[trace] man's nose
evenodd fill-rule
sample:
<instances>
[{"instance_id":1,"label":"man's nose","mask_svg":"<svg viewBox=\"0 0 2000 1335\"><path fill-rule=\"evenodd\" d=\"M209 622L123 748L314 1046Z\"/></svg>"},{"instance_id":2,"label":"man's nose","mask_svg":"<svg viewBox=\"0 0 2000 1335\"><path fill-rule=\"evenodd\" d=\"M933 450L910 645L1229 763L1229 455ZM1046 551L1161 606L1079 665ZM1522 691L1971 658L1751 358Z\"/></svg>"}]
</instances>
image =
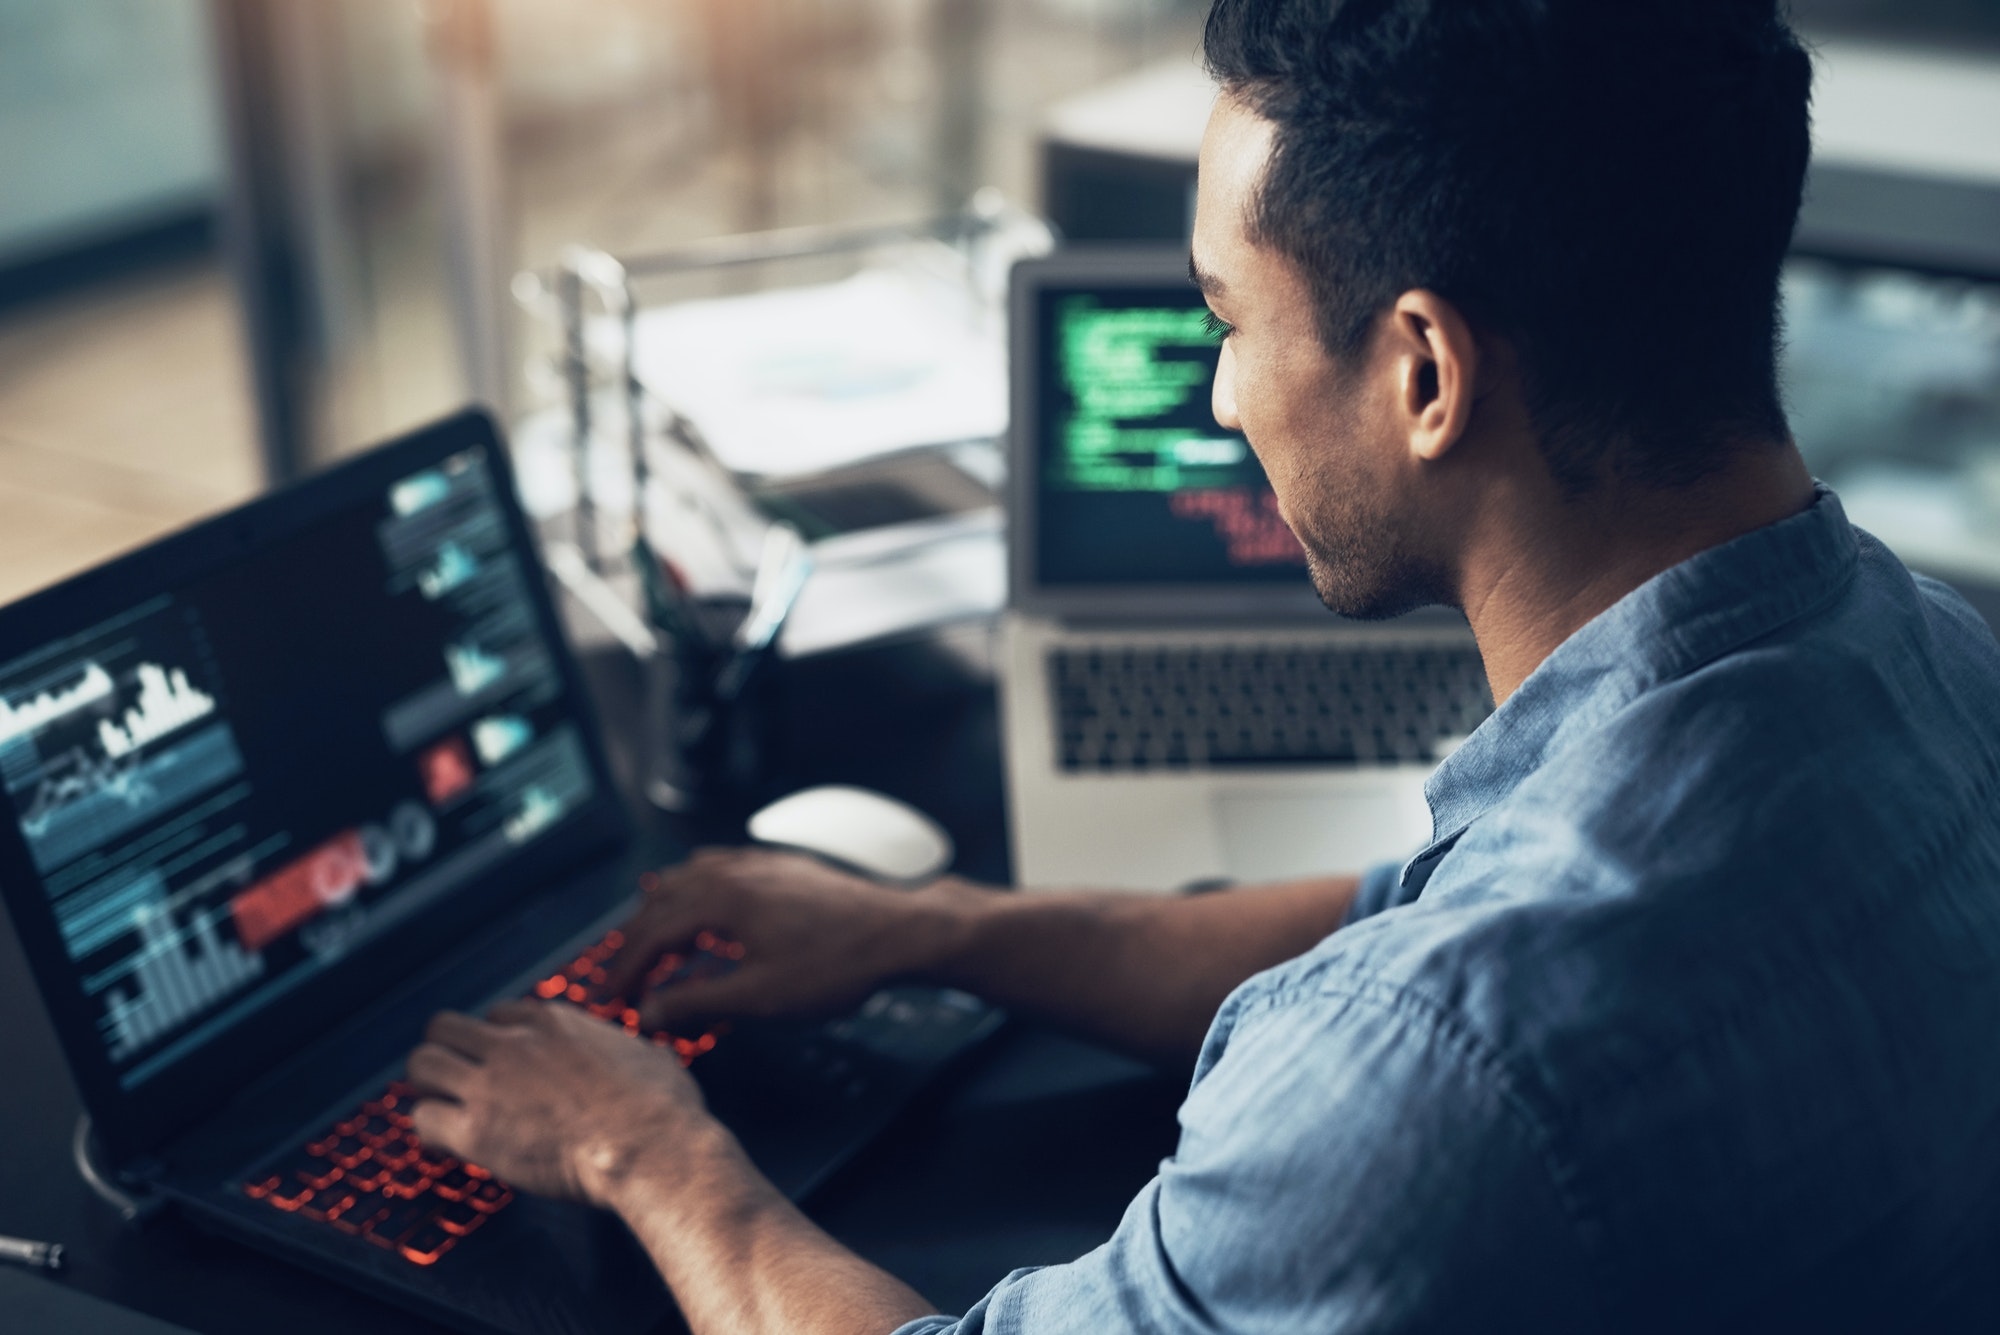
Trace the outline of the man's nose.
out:
<instances>
[{"instance_id":1,"label":"man's nose","mask_svg":"<svg viewBox=\"0 0 2000 1335\"><path fill-rule=\"evenodd\" d=\"M1226 341L1222 347L1212 390L1212 410L1217 423L1226 430L1241 430L1234 384L1235 360L1232 347Z\"/></svg>"}]
</instances>

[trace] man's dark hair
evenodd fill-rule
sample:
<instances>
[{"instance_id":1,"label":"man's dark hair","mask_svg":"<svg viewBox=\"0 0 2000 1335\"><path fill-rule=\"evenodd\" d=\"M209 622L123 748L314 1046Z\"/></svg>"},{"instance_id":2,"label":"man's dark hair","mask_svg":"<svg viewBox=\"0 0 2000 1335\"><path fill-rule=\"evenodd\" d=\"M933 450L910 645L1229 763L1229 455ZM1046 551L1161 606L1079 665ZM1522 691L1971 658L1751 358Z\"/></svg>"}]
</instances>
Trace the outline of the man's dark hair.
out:
<instances>
[{"instance_id":1,"label":"man's dark hair","mask_svg":"<svg viewBox=\"0 0 2000 1335\"><path fill-rule=\"evenodd\" d=\"M1253 238L1298 261L1313 291L1321 337L1335 355L1359 353L1386 306L1411 288L1433 289L1518 349L1532 422L1555 478L1578 493L1610 471L1654 484L1692 480L1713 468L1738 441L1788 435L1776 382L1780 267L1797 219L1809 153L1810 59L1788 25L1781 0L1214 0L1204 40L1208 68L1227 90L1276 125L1275 148L1250 223Z\"/></svg>"}]
</instances>

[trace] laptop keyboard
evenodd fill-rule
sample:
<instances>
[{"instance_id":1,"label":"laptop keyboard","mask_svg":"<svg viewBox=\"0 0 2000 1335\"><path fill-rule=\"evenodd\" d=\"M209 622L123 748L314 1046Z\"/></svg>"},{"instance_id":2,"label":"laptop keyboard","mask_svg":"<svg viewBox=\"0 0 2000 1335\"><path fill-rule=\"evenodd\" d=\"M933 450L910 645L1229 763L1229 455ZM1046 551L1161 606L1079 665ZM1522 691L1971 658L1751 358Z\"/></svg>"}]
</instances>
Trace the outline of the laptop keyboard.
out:
<instances>
[{"instance_id":1,"label":"laptop keyboard","mask_svg":"<svg viewBox=\"0 0 2000 1335\"><path fill-rule=\"evenodd\" d=\"M416 1138L409 1110L416 1098L415 1088L399 1080L244 1184L244 1194L279 1210L318 1222L387 1251L416 1266L431 1266L511 1203L515 1193L486 1169L423 1146ZM604 998L597 989L606 982L605 964L624 942L615 930L563 968L536 983L531 994L546 1000L565 1000L637 1036L640 1014L620 1000ZM705 932L697 937L693 954L665 956L648 977L649 987L729 971L743 956L743 946ZM648 1042L673 1049L686 1066L716 1046L718 1029L697 1036L649 1035Z\"/></svg>"},{"instance_id":2,"label":"laptop keyboard","mask_svg":"<svg viewBox=\"0 0 2000 1335\"><path fill-rule=\"evenodd\" d=\"M1051 650L1047 659L1060 764L1067 771L1140 770L1230 766L1385 765L1433 762L1492 712L1493 704L1481 660L1472 646L1328 646L1294 644L1066 647Z\"/></svg>"}]
</instances>

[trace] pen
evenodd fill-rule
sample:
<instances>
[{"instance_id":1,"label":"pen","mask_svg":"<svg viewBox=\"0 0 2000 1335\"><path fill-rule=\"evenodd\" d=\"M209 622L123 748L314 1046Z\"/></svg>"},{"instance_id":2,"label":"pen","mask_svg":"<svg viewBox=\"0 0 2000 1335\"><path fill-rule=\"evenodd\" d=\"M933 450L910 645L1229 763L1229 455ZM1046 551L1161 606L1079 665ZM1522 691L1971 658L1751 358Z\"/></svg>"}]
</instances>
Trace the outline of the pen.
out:
<instances>
[{"instance_id":1,"label":"pen","mask_svg":"<svg viewBox=\"0 0 2000 1335\"><path fill-rule=\"evenodd\" d=\"M636 541L633 554L648 615L653 625L677 641L699 648L708 648L707 637L684 585L668 563L659 557L649 542L642 536Z\"/></svg>"},{"instance_id":2,"label":"pen","mask_svg":"<svg viewBox=\"0 0 2000 1335\"><path fill-rule=\"evenodd\" d=\"M0 1234L0 1261L11 1262L39 1270L54 1271L62 1269L64 1249L60 1244L8 1237Z\"/></svg>"}]
</instances>

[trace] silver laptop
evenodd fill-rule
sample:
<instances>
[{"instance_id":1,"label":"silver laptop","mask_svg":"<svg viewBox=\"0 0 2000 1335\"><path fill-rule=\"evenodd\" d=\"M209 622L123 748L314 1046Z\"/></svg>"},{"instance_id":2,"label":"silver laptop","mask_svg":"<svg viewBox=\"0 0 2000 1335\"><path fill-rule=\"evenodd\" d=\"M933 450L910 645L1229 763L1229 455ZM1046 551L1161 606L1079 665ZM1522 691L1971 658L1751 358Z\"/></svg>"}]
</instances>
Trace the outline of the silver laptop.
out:
<instances>
[{"instance_id":1,"label":"silver laptop","mask_svg":"<svg viewBox=\"0 0 2000 1335\"><path fill-rule=\"evenodd\" d=\"M1431 834L1422 786L1433 766L1493 708L1482 666L1462 617L1438 610L1379 624L1342 620L1321 607L1259 465L1241 436L1218 427L1209 404L1218 350L1182 249L1075 249L1018 265L1013 276L1010 588L1002 666L1009 808L1016 880L1023 885L1169 890L1218 881L1259 881L1346 871L1413 854Z\"/></svg>"}]
</instances>

